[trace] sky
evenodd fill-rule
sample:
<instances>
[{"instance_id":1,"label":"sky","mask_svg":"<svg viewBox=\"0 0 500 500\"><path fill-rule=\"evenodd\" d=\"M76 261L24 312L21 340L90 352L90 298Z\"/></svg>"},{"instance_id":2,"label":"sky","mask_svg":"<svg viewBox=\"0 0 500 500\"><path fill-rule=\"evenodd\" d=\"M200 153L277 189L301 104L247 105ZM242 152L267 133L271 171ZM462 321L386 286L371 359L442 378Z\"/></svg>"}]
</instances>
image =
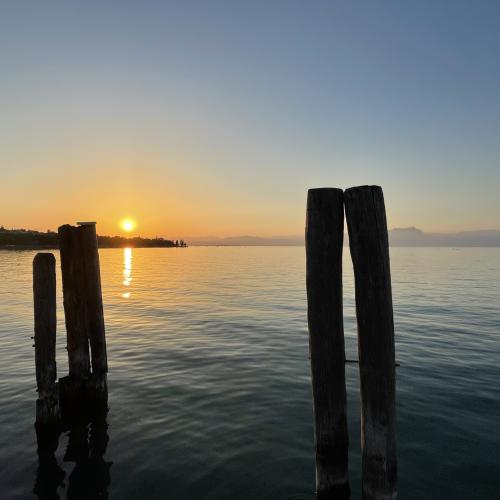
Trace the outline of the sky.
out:
<instances>
[{"instance_id":1,"label":"sky","mask_svg":"<svg viewBox=\"0 0 500 500\"><path fill-rule=\"evenodd\" d=\"M301 234L304 229L307 188L328 186L345 188L365 183L383 186L389 227L416 226L423 230L444 232L500 228L500 1L271 1L88 1L24 1L0 2L0 225L45 230L81 220L97 220L99 234L120 234L118 223L125 215L137 221L136 235L169 237L250 235L269 236Z\"/></svg>"}]
</instances>

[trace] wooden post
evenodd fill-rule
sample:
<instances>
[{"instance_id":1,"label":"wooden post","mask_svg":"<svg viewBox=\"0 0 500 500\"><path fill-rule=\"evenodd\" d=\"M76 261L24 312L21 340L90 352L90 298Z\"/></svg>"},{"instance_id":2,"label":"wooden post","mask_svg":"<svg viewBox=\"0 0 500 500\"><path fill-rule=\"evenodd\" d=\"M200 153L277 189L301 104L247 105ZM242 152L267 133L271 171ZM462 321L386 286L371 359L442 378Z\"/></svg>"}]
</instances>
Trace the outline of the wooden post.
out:
<instances>
[{"instance_id":1,"label":"wooden post","mask_svg":"<svg viewBox=\"0 0 500 500\"><path fill-rule=\"evenodd\" d=\"M61 398L66 404L64 409L66 415L80 411L77 404L79 400L88 409L90 408L107 411L107 358L98 248L95 223L85 222L76 227L68 225L60 226L59 231L64 299L68 344L68 353L70 369L69 377L60 380ZM89 342L91 355L89 356ZM89 370L92 365L92 374Z\"/></svg>"},{"instance_id":2,"label":"wooden post","mask_svg":"<svg viewBox=\"0 0 500 500\"><path fill-rule=\"evenodd\" d=\"M49 423L58 419L58 407L55 395L55 385L57 373L55 352L56 342L56 288L55 259L52 253L38 253L33 260L33 285L34 307L34 334L36 375L38 395L36 420L40 423Z\"/></svg>"},{"instance_id":3,"label":"wooden post","mask_svg":"<svg viewBox=\"0 0 500 500\"><path fill-rule=\"evenodd\" d=\"M314 406L316 459L316 489L318 498L341 500L348 499L350 495L348 472L348 439L345 376L345 361L342 301L342 257L344 226L343 193L341 189L322 188L309 190L307 204L306 234L307 286L309 338Z\"/></svg>"},{"instance_id":4,"label":"wooden post","mask_svg":"<svg viewBox=\"0 0 500 500\"><path fill-rule=\"evenodd\" d=\"M387 225L382 189L378 186L360 186L346 190L344 196L351 254L354 268L360 378L362 414L362 487L364 500L388 500L397 498L396 416L395 405L395 350L391 285Z\"/></svg>"},{"instance_id":5,"label":"wooden post","mask_svg":"<svg viewBox=\"0 0 500 500\"><path fill-rule=\"evenodd\" d=\"M81 380L88 378L90 371L89 342L87 333L86 308L86 284L84 262L81 246L80 228L68 225L64 225L58 228L59 238L65 316L67 335L67 345L69 365L69 376Z\"/></svg>"},{"instance_id":6,"label":"wooden post","mask_svg":"<svg viewBox=\"0 0 500 500\"><path fill-rule=\"evenodd\" d=\"M81 249L84 261L86 290L87 310L87 332L90 343L92 372L96 375L104 375L108 370L104 320L98 248L97 238L95 224L91 223L85 223L79 227L81 242Z\"/></svg>"},{"instance_id":7,"label":"wooden post","mask_svg":"<svg viewBox=\"0 0 500 500\"><path fill-rule=\"evenodd\" d=\"M82 254L84 262L85 280L87 336L90 343L92 373L86 382L85 393L85 401L88 407L99 413L106 413L108 397L107 384L107 374L108 370L102 295L98 246L95 223L79 223L79 228Z\"/></svg>"},{"instance_id":8,"label":"wooden post","mask_svg":"<svg viewBox=\"0 0 500 500\"><path fill-rule=\"evenodd\" d=\"M55 259L52 253L38 253L35 257L33 263L34 322L35 358L37 387L40 398L53 393L57 374L55 354L56 340L56 290Z\"/></svg>"}]
</instances>

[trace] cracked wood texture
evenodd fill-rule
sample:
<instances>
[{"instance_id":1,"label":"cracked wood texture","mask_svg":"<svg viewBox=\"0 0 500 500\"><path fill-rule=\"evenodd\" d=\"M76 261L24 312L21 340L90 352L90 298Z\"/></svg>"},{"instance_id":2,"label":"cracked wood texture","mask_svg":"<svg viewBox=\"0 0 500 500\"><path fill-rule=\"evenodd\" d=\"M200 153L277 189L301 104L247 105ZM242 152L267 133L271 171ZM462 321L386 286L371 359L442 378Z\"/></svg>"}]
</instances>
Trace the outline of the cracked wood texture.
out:
<instances>
[{"instance_id":1,"label":"cracked wood texture","mask_svg":"<svg viewBox=\"0 0 500 500\"><path fill-rule=\"evenodd\" d=\"M92 362L92 372L103 376L107 371L107 358L100 275L100 270L95 225L85 225L77 227L66 225L59 227L59 239L60 245L65 317L66 321L69 367L69 375L86 380L90 374L90 366ZM89 353L89 342L92 356L91 360Z\"/></svg>"},{"instance_id":2,"label":"cracked wood texture","mask_svg":"<svg viewBox=\"0 0 500 500\"><path fill-rule=\"evenodd\" d=\"M55 258L52 253L38 253L33 260L33 287L34 309L34 334L36 377L39 399L53 394L57 374L55 348L56 350L56 287Z\"/></svg>"},{"instance_id":3,"label":"cracked wood texture","mask_svg":"<svg viewBox=\"0 0 500 500\"><path fill-rule=\"evenodd\" d=\"M314 409L316 465L316 490L318 499L347 500L351 496L348 475L348 438L346 401L342 285L342 258L344 227L343 193L341 189L329 188L321 188L308 190L306 225L306 274L308 309L309 340Z\"/></svg>"},{"instance_id":4,"label":"cracked wood texture","mask_svg":"<svg viewBox=\"0 0 500 500\"><path fill-rule=\"evenodd\" d=\"M364 500L391 500L397 497L396 415L395 404L395 348L388 237L384 199L382 189L378 186L361 186L347 189L344 194L344 199L349 237L349 242L355 277L356 310L358 329L358 347L361 395L362 487Z\"/></svg>"}]
</instances>

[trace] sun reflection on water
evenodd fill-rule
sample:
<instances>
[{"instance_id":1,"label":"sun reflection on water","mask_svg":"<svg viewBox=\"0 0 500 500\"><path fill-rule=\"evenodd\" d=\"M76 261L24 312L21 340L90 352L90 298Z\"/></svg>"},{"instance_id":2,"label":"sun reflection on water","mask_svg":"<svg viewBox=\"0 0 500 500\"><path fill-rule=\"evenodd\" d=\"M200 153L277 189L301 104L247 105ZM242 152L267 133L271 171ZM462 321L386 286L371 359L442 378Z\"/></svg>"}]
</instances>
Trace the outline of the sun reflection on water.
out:
<instances>
[{"instance_id":1,"label":"sun reflection on water","mask_svg":"<svg viewBox=\"0 0 500 500\"><path fill-rule=\"evenodd\" d=\"M124 252L123 275L123 286L130 287L132 279L132 248L124 248ZM122 298L130 298L130 291L127 291L122 294Z\"/></svg>"}]
</instances>

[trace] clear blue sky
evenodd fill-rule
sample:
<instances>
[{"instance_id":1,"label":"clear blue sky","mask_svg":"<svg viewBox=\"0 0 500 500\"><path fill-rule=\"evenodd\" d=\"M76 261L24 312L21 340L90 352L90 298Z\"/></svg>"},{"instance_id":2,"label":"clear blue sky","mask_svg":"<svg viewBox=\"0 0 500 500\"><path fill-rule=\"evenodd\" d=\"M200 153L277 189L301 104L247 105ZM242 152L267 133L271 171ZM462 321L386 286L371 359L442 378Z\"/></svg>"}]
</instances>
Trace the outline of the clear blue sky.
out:
<instances>
[{"instance_id":1,"label":"clear blue sky","mask_svg":"<svg viewBox=\"0 0 500 500\"><path fill-rule=\"evenodd\" d=\"M327 185L341 187L370 183L383 185L390 227L414 225L428 231L500 228L500 1L474 1L344 1L217 2L218 1L4 2L0 8L0 159L1 173L0 224L46 229L79 218L97 218L105 232L112 232L120 216L136 217L143 234L225 235L246 234L271 235L298 234L303 230L306 188Z\"/></svg>"}]
</instances>

